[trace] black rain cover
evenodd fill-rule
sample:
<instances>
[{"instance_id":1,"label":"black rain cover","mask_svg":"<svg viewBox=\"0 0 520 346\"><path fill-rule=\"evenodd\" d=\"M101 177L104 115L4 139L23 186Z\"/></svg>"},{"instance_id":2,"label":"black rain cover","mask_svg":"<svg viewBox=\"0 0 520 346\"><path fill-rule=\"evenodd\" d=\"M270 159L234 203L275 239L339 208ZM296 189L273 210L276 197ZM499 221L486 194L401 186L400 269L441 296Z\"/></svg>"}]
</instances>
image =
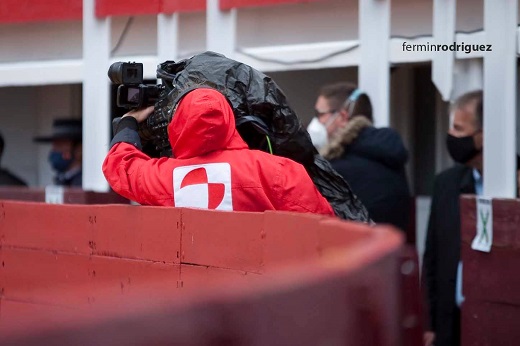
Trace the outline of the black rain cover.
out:
<instances>
[{"instance_id":1,"label":"black rain cover","mask_svg":"<svg viewBox=\"0 0 520 346\"><path fill-rule=\"evenodd\" d=\"M353 194L348 184L315 149L306 130L302 125L298 117L289 105L283 92L271 78L248 65L229 59L222 55L212 52L205 52L179 62L167 61L157 67L157 77L161 78L168 91L168 99L159 101L159 111L170 120L175 106L182 97L190 91L197 88L208 87L216 89L226 96L234 111L238 131L251 148L268 151L267 134L271 143L273 154L289 158L304 165L317 188L332 206L337 216L343 219L364 222L371 222L366 209L359 199Z\"/></svg>"}]
</instances>

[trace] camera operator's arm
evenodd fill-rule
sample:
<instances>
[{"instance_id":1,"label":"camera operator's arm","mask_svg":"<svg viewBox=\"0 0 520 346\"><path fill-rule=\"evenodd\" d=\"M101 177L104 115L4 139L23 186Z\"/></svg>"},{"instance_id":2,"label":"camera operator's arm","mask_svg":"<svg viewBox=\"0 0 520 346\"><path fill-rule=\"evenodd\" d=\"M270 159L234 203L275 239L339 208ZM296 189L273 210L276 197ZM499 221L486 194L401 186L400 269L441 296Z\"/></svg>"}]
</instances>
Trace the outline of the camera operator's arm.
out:
<instances>
[{"instance_id":1,"label":"camera operator's arm","mask_svg":"<svg viewBox=\"0 0 520 346\"><path fill-rule=\"evenodd\" d=\"M111 147L120 142L129 143L142 150L141 141L138 134L138 123L139 123L147 119L150 114L153 113L154 107L150 105L150 107L139 110L133 110L125 114L121 119L114 130L114 137L110 144Z\"/></svg>"},{"instance_id":2,"label":"camera operator's arm","mask_svg":"<svg viewBox=\"0 0 520 346\"><path fill-rule=\"evenodd\" d=\"M159 167L164 159L153 159L141 151L141 142L138 133L138 122L144 121L153 111L153 106L144 109L132 111L128 113L121 119L116 128L114 137L111 143L111 148L103 164L103 172L107 180L114 191L127 198L141 204L154 205L158 205L171 204L171 195L165 189L157 189L146 182L150 177L143 175L143 171L147 171L147 167Z\"/></svg>"}]
</instances>

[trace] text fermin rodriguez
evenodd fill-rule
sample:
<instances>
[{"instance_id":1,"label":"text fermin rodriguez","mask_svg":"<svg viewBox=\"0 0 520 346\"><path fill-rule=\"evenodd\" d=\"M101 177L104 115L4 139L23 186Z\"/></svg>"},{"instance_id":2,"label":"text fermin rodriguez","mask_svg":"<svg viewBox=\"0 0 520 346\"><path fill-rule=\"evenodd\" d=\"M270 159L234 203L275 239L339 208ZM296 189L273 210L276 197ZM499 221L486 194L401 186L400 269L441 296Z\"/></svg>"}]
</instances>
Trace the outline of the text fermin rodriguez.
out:
<instances>
[{"instance_id":1,"label":"text fermin rodriguez","mask_svg":"<svg viewBox=\"0 0 520 346\"><path fill-rule=\"evenodd\" d=\"M428 52L435 51L461 51L467 54L477 51L483 51L492 52L492 45L488 44L466 44L463 42L458 45L455 41L452 45L442 44L431 44L428 42L425 44L407 44L407 42L403 42L402 47L403 51L407 51L411 52L422 51Z\"/></svg>"}]
</instances>

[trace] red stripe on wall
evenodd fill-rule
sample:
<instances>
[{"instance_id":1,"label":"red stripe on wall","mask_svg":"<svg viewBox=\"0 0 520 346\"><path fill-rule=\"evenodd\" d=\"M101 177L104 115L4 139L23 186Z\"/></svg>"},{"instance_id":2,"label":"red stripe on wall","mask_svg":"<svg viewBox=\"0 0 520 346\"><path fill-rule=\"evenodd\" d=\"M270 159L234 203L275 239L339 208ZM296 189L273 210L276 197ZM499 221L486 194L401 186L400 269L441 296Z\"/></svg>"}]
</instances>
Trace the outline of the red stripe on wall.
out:
<instances>
[{"instance_id":1,"label":"red stripe on wall","mask_svg":"<svg viewBox=\"0 0 520 346\"><path fill-rule=\"evenodd\" d=\"M147 14L170 13L196 11L204 11L206 7L206 0L134 0L96 0L96 16L99 17L126 15L140 15Z\"/></svg>"},{"instance_id":2,"label":"red stripe on wall","mask_svg":"<svg viewBox=\"0 0 520 346\"><path fill-rule=\"evenodd\" d=\"M222 10L226 10L234 8L263 6L274 5L286 4L305 3L321 1L324 0L220 0L220 7Z\"/></svg>"},{"instance_id":3,"label":"red stripe on wall","mask_svg":"<svg viewBox=\"0 0 520 346\"><path fill-rule=\"evenodd\" d=\"M78 20L82 19L82 0L47 0L43 1L27 0L0 0L0 23L12 23L35 22L48 21L71 20Z\"/></svg>"},{"instance_id":4,"label":"red stripe on wall","mask_svg":"<svg viewBox=\"0 0 520 346\"><path fill-rule=\"evenodd\" d=\"M162 11L164 13L187 12L204 11L206 8L206 0L162 0L163 4Z\"/></svg>"},{"instance_id":5,"label":"red stripe on wall","mask_svg":"<svg viewBox=\"0 0 520 346\"><path fill-rule=\"evenodd\" d=\"M160 12L162 1L160 0L96 0L96 5L95 12L97 17L102 17L124 15L133 15L156 14Z\"/></svg>"},{"instance_id":6,"label":"red stripe on wall","mask_svg":"<svg viewBox=\"0 0 520 346\"><path fill-rule=\"evenodd\" d=\"M0 0L0 23L14 23L70 20L82 20L82 10L83 0ZM124 15L137 15L196 11L204 11L206 8L206 0L96 0L96 17L102 17ZM321 0L220 0L220 8L225 10L233 8L263 6L283 4L316 2Z\"/></svg>"}]
</instances>

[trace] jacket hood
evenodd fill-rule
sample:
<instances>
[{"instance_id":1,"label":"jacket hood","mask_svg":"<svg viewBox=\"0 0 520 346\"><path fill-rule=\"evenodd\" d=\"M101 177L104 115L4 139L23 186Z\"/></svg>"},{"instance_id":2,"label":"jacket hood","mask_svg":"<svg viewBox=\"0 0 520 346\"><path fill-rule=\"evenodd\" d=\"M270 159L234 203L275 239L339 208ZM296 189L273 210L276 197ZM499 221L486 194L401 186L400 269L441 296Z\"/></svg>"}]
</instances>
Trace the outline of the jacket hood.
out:
<instances>
[{"instance_id":1,"label":"jacket hood","mask_svg":"<svg viewBox=\"0 0 520 346\"><path fill-rule=\"evenodd\" d=\"M235 125L235 119L234 114L226 98L219 92L213 89L200 88L192 91L185 95L180 101L174 113L172 120L168 126L168 135L170 143L172 147L173 157L183 159L204 155L214 151L241 149L248 149L247 145L237 132Z\"/></svg>"},{"instance_id":2,"label":"jacket hood","mask_svg":"<svg viewBox=\"0 0 520 346\"><path fill-rule=\"evenodd\" d=\"M408 159L408 152L403 143L399 134L394 130L390 128L378 128L370 127L365 129L359 137L357 141L353 142L349 149L350 153L369 158L382 163L389 167L395 168L397 169L404 166Z\"/></svg>"},{"instance_id":3,"label":"jacket hood","mask_svg":"<svg viewBox=\"0 0 520 346\"><path fill-rule=\"evenodd\" d=\"M379 162L387 166L394 168L402 167L408 161L408 153L403 143L399 134L394 130L390 128L374 128L369 120L365 117L360 116L352 118L336 137L332 139L328 146L319 152L329 160L336 159L346 155L356 155Z\"/></svg>"}]
</instances>

